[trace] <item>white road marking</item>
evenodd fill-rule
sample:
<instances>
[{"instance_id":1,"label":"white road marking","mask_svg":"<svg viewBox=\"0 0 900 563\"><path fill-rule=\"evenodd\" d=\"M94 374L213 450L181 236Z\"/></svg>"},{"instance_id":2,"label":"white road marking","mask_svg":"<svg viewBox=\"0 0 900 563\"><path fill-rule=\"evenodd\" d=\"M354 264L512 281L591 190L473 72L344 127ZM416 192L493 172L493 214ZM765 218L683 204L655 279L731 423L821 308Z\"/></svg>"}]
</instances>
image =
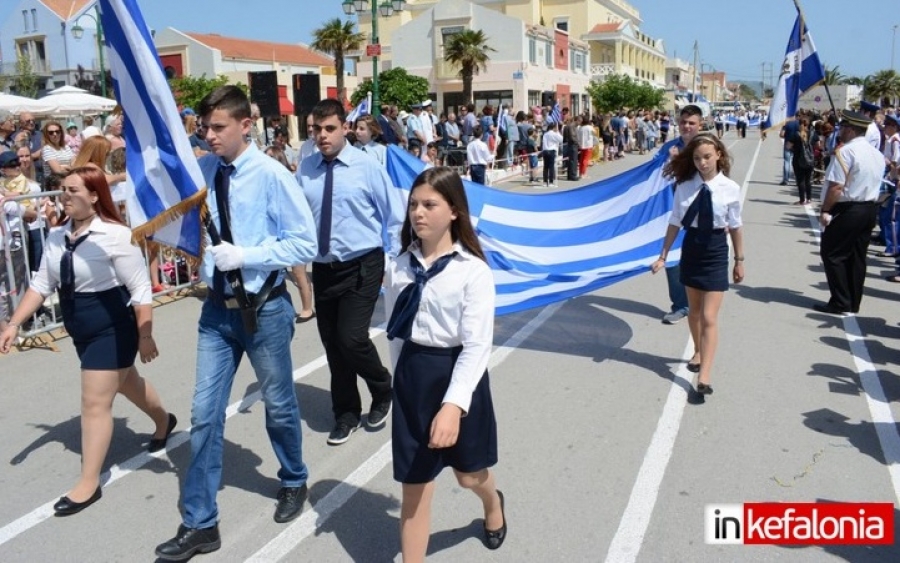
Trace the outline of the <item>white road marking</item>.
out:
<instances>
[{"instance_id":1,"label":"white road marking","mask_svg":"<svg viewBox=\"0 0 900 563\"><path fill-rule=\"evenodd\" d=\"M659 419L658 424L645 455L617 530L610 544L605 561L609 563L631 563L635 561L640 550L652 515L664 475L674 447L687 398L684 388L685 383L691 384L692 376L684 364L673 376L668 396ZM762 144L757 142L757 147L742 185L741 194L742 205L746 197L748 185ZM682 358L687 362L693 354L693 344L689 336ZM734 147L735 141L726 148Z\"/></svg>"},{"instance_id":2,"label":"white road marking","mask_svg":"<svg viewBox=\"0 0 900 563\"><path fill-rule=\"evenodd\" d=\"M842 318L843 328L866 401L870 416L882 449L893 487L896 503L900 504L900 434L879 378L877 370L872 362L871 358L855 314L844 314ZM807 206L806 211L816 243L821 245L821 231L818 218L811 206Z\"/></svg>"},{"instance_id":3,"label":"white road marking","mask_svg":"<svg viewBox=\"0 0 900 563\"><path fill-rule=\"evenodd\" d=\"M0 545L4 544L29 529L54 516L53 505L57 499L53 499L0 529ZM162 456L167 452L161 451L151 454L146 452L136 455L122 463L112 466L108 471L101 475L101 482L103 486L107 486L127 476L145 465L154 459ZM261 392L257 390L238 401L228 406L226 410L226 420L247 409L261 399ZM293 371L293 380L298 381L317 370L327 365L327 359L323 355ZM169 437L166 450L175 449L190 440L190 427ZM374 338L384 332L384 324L370 329L370 337Z\"/></svg>"},{"instance_id":4,"label":"white road marking","mask_svg":"<svg viewBox=\"0 0 900 563\"><path fill-rule=\"evenodd\" d=\"M329 518L347 502L392 460L391 447L393 442L389 440L379 450L364 462L343 481L322 498L319 502L248 559L249 562L267 563L278 561L286 556L299 544L327 522ZM506 341L492 352L489 371L499 365L561 307L566 303L564 301L549 305Z\"/></svg>"}]
</instances>

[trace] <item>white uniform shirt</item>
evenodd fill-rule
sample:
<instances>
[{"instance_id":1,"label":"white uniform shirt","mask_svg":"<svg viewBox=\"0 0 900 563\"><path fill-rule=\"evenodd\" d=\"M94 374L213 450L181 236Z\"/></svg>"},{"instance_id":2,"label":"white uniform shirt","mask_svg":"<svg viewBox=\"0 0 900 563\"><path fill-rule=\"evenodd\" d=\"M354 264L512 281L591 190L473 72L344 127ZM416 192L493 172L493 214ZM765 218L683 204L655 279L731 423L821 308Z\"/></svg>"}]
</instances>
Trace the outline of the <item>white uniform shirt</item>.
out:
<instances>
[{"instance_id":1,"label":"white uniform shirt","mask_svg":"<svg viewBox=\"0 0 900 563\"><path fill-rule=\"evenodd\" d=\"M900 163L900 133L896 133L886 140L884 150L884 155L887 160L888 161L894 164Z\"/></svg>"},{"instance_id":2,"label":"white uniform shirt","mask_svg":"<svg viewBox=\"0 0 900 563\"><path fill-rule=\"evenodd\" d=\"M881 133L879 128L877 124L873 121L868 124L865 136L865 140L877 150L880 150L881 146Z\"/></svg>"},{"instance_id":3,"label":"white uniform shirt","mask_svg":"<svg viewBox=\"0 0 900 563\"><path fill-rule=\"evenodd\" d=\"M387 150L385 146L371 140L367 145L357 145L360 150L377 160L382 166L386 166L387 156L386 154Z\"/></svg>"},{"instance_id":4,"label":"white uniform shirt","mask_svg":"<svg viewBox=\"0 0 900 563\"><path fill-rule=\"evenodd\" d=\"M479 138L469 143L466 148L467 152L468 165L486 165L494 161L494 156L489 149L487 144Z\"/></svg>"},{"instance_id":5,"label":"white uniform shirt","mask_svg":"<svg viewBox=\"0 0 900 563\"><path fill-rule=\"evenodd\" d=\"M711 180L706 183L711 192L713 211L713 229L721 229L727 227L731 229L736 229L742 227L741 212L741 201L740 186L721 172ZM693 178L676 186L673 209L669 223L680 227L687 210L696 198L703 183L704 183L698 172ZM690 226L696 228L699 217L697 217Z\"/></svg>"},{"instance_id":6,"label":"white uniform shirt","mask_svg":"<svg viewBox=\"0 0 900 563\"><path fill-rule=\"evenodd\" d=\"M841 146L836 152L828 167L825 178L826 186L831 182L845 186L838 202L874 202L878 197L885 165L882 153L870 145L866 138L858 136L848 143Z\"/></svg>"},{"instance_id":7,"label":"white uniform shirt","mask_svg":"<svg viewBox=\"0 0 900 563\"><path fill-rule=\"evenodd\" d=\"M543 134L542 141L542 149L548 151L558 151L563 141L562 135L557 130L549 130Z\"/></svg>"},{"instance_id":8,"label":"white uniform shirt","mask_svg":"<svg viewBox=\"0 0 900 563\"><path fill-rule=\"evenodd\" d=\"M74 292L100 292L124 285L130 292L132 304L152 304L152 296L148 269L140 250L131 240L132 233L129 228L119 224L105 222L96 216L88 228L89 238L81 243L73 253L73 264L75 283ZM41 265L31 284L32 288L45 298L54 292L60 284L60 262L65 249L65 237L72 232L71 221L51 231L46 240Z\"/></svg>"},{"instance_id":9,"label":"white uniform shirt","mask_svg":"<svg viewBox=\"0 0 900 563\"><path fill-rule=\"evenodd\" d=\"M449 387L442 402L457 405L465 412L469 411L472 395L487 368L493 341L495 294L494 280L489 266L482 260L472 255L457 243L453 248L457 253L443 271L428 281L424 287L419 309L413 322L410 341L424 346L448 348L459 346L463 347L454 367ZM431 264L426 265L416 242L408 250L388 265L385 281L385 304L389 319L400 292L415 279L409 264L409 254L413 253L426 270ZM390 341L392 365L395 371L404 340L396 338Z\"/></svg>"}]
</instances>

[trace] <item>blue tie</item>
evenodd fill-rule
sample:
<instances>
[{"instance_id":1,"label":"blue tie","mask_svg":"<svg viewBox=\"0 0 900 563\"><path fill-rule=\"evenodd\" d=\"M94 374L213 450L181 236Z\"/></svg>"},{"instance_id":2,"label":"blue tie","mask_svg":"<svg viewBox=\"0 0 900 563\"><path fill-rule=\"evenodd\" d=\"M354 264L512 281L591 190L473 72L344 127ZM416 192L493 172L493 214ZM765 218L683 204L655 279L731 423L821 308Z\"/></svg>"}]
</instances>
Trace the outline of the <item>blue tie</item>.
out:
<instances>
[{"instance_id":1,"label":"blue tie","mask_svg":"<svg viewBox=\"0 0 900 563\"><path fill-rule=\"evenodd\" d=\"M406 340L410 339L413 321L418 310L425 285L429 280L445 269L457 252L453 252L438 258L426 272L423 267L413 254L409 254L410 264L415 280L404 288L399 295L392 312L387 328L388 339L400 338Z\"/></svg>"},{"instance_id":2,"label":"blue tie","mask_svg":"<svg viewBox=\"0 0 900 563\"><path fill-rule=\"evenodd\" d=\"M333 198L333 168L338 159L334 159L330 161L324 161L326 168L319 233L319 252L320 256L327 256L330 250L330 241L332 224Z\"/></svg>"},{"instance_id":3,"label":"blue tie","mask_svg":"<svg viewBox=\"0 0 900 563\"><path fill-rule=\"evenodd\" d=\"M67 235L65 238L65 250L62 256L60 264L60 284L59 293L61 299L72 299L74 296L74 289L75 285L73 259L73 254L76 248L89 237L89 232L73 241Z\"/></svg>"},{"instance_id":4,"label":"blue tie","mask_svg":"<svg viewBox=\"0 0 900 563\"><path fill-rule=\"evenodd\" d=\"M713 230L713 218L711 192L707 184L703 183L701 187L699 193L689 207L682 221L682 225L685 229L690 228L695 218L697 218L698 242L703 243L708 242Z\"/></svg>"},{"instance_id":5,"label":"blue tie","mask_svg":"<svg viewBox=\"0 0 900 563\"><path fill-rule=\"evenodd\" d=\"M233 242L232 235L230 229L230 223L228 203L230 183L230 176L236 168L232 165L220 165L216 173L214 181L214 185L216 196L217 209L219 217L219 233L222 240L228 242ZM225 295L225 291L226 285L224 272L215 267L213 279L213 290L219 295Z\"/></svg>"}]
</instances>

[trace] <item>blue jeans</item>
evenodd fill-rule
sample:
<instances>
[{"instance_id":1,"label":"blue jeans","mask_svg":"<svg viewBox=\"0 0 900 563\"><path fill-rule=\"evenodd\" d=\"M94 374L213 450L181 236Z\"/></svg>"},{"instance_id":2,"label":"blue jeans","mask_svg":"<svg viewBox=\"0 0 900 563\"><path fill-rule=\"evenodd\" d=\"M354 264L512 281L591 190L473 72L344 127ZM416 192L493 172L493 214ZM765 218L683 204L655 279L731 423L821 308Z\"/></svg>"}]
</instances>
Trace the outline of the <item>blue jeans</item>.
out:
<instances>
[{"instance_id":1,"label":"blue jeans","mask_svg":"<svg viewBox=\"0 0 900 563\"><path fill-rule=\"evenodd\" d=\"M258 315L258 331L250 336L244 332L240 309L226 309L207 300L202 307L198 332L196 381L192 406L191 451L192 455L183 488L184 525L191 528L207 528L216 524L218 517L216 497L222 479L224 428L227 408L234 376L242 357L246 351L259 383L266 414L266 429L281 468L277 474L284 487L300 487L307 481L308 471L302 459L300 413L293 384L290 342L294 333L294 308L286 292L264 304Z\"/></svg>"},{"instance_id":2,"label":"blue jeans","mask_svg":"<svg viewBox=\"0 0 900 563\"><path fill-rule=\"evenodd\" d=\"M791 150L783 149L783 183L788 183L792 176L793 168L792 164L793 154Z\"/></svg>"},{"instance_id":3,"label":"blue jeans","mask_svg":"<svg viewBox=\"0 0 900 563\"><path fill-rule=\"evenodd\" d=\"M666 267L666 275L667 279L669 296L672 303L671 310L673 312L681 310L687 314L689 305L685 287L680 280L680 265L676 265L671 267Z\"/></svg>"}]
</instances>

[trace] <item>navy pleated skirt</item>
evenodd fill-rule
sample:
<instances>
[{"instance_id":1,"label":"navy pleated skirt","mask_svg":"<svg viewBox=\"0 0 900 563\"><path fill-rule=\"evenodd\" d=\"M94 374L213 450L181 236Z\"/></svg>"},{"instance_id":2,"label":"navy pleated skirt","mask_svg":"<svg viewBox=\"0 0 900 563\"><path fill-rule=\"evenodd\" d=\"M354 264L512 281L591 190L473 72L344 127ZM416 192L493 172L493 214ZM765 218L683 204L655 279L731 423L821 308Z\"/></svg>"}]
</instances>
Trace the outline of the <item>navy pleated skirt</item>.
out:
<instances>
[{"instance_id":1,"label":"navy pleated skirt","mask_svg":"<svg viewBox=\"0 0 900 563\"><path fill-rule=\"evenodd\" d=\"M449 348L438 348L423 346L406 341L402 349L394 377L392 418L394 479L402 483L413 484L427 483L434 480L444 467L451 467L461 472L472 473L497 464L497 432L488 374L484 374L474 392L468 414L460 419L460 429L457 443L452 447L441 449L428 448L431 423L441 407L443 398L449 386L454 365L463 347Z\"/></svg>"},{"instance_id":2,"label":"navy pleated skirt","mask_svg":"<svg viewBox=\"0 0 900 563\"><path fill-rule=\"evenodd\" d=\"M728 246L724 229L715 229L706 241L701 241L699 230L694 228L690 228L686 230L682 245L682 251L680 263L680 281L686 286L705 291L727 291L729 287L728 272Z\"/></svg>"},{"instance_id":3,"label":"navy pleated skirt","mask_svg":"<svg viewBox=\"0 0 900 563\"><path fill-rule=\"evenodd\" d=\"M64 326L73 340L83 370L112 370L128 368L133 365L138 351L139 338L134 310L130 303L130 294L126 288L121 286L101 292L91 293L75 293L72 299L61 299Z\"/></svg>"}]
</instances>

